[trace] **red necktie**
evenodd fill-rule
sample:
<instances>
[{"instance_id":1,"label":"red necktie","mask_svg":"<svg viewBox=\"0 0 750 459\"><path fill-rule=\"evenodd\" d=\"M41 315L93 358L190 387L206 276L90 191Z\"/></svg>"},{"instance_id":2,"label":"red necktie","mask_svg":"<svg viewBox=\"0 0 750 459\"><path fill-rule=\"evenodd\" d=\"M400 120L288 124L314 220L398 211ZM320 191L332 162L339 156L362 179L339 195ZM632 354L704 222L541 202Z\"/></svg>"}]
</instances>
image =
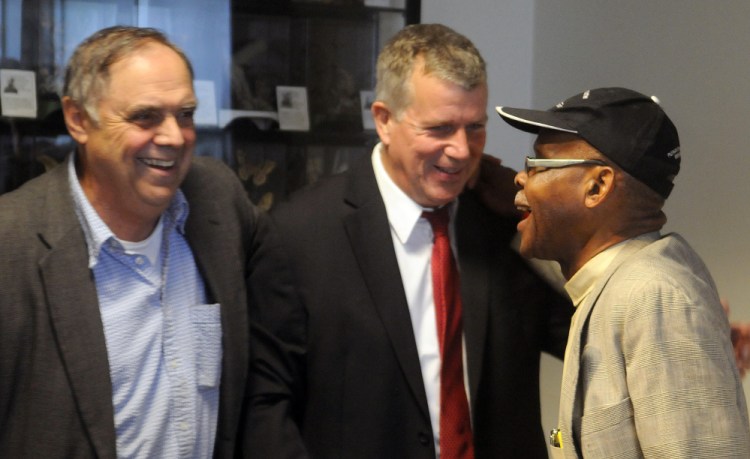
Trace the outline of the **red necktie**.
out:
<instances>
[{"instance_id":1,"label":"red necktie","mask_svg":"<svg viewBox=\"0 0 750 459\"><path fill-rule=\"evenodd\" d=\"M469 410L464 384L462 345L462 310L459 285L459 276L451 250L448 228L449 218L448 205L433 212L425 212L421 215L431 223L434 239L431 262L434 298L438 337L442 361L440 380L440 454L442 459L473 458L474 452Z\"/></svg>"}]
</instances>

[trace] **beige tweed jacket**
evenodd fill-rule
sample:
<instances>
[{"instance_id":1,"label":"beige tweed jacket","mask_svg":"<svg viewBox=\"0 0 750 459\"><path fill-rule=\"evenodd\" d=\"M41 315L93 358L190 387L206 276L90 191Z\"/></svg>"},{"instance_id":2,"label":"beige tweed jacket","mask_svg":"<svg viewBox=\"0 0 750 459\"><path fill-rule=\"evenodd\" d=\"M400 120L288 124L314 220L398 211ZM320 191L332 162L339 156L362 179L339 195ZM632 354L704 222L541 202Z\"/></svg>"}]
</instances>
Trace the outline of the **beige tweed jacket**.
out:
<instances>
[{"instance_id":1,"label":"beige tweed jacket","mask_svg":"<svg viewBox=\"0 0 750 459\"><path fill-rule=\"evenodd\" d=\"M631 241L616 258L578 309L569 337L561 393L559 420L565 458L750 458L750 432L746 402L734 360L727 318L722 309L714 282L702 260L680 235L672 234Z\"/></svg>"}]
</instances>

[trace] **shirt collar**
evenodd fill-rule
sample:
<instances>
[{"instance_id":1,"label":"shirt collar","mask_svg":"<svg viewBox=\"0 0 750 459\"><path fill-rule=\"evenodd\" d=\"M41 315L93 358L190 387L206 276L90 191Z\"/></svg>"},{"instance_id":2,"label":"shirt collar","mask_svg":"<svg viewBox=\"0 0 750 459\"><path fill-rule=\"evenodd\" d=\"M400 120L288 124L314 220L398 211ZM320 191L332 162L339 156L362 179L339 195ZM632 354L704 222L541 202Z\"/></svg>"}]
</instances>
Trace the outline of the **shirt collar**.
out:
<instances>
[{"instance_id":1,"label":"shirt collar","mask_svg":"<svg viewBox=\"0 0 750 459\"><path fill-rule=\"evenodd\" d=\"M119 245L116 236L102 220L89 201L82 189L75 170L75 160L76 152L68 156L67 160L68 176L75 211L85 236L89 255L89 268L93 268L96 264L103 245L109 242L115 245ZM162 216L165 234L176 228L179 233L184 234L184 228L189 212L189 205L182 191L178 189L169 206Z\"/></svg>"},{"instance_id":2,"label":"shirt collar","mask_svg":"<svg viewBox=\"0 0 750 459\"><path fill-rule=\"evenodd\" d=\"M430 210L419 205L400 189L388 174L382 162L382 143L378 143L374 149L371 159L377 183L386 208L387 215L390 225L401 244L405 244L411 236L424 210ZM451 218L456 214L457 200L450 204Z\"/></svg>"},{"instance_id":3,"label":"shirt collar","mask_svg":"<svg viewBox=\"0 0 750 459\"><path fill-rule=\"evenodd\" d=\"M593 257L563 286L576 307L581 304L592 291L595 283L601 277L612 262L622 250L632 243L639 240L652 238L653 239L658 238L658 232L651 232L623 241L608 248Z\"/></svg>"}]
</instances>

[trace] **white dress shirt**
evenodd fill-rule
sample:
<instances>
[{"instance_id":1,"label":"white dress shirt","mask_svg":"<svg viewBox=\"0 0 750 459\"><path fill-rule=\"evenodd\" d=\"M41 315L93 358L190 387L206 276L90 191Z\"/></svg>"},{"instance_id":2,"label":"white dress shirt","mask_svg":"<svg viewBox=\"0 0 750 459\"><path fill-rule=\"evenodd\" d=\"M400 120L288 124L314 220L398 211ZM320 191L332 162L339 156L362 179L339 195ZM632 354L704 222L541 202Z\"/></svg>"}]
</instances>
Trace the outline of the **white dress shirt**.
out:
<instances>
[{"instance_id":1,"label":"white dress shirt","mask_svg":"<svg viewBox=\"0 0 750 459\"><path fill-rule=\"evenodd\" d=\"M441 364L433 295L431 267L431 257L433 241L433 233L429 222L420 216L426 209L420 206L401 190L390 177L383 166L381 154L382 144L378 144L373 151L372 162L378 187L385 205L397 260L408 305L419 357L434 437L435 447L439 458L440 374ZM451 210L451 221L449 231L453 253L457 260L454 231L453 218L456 212L457 202L453 202ZM465 386L467 377L465 351L464 345L464 374Z\"/></svg>"}]
</instances>

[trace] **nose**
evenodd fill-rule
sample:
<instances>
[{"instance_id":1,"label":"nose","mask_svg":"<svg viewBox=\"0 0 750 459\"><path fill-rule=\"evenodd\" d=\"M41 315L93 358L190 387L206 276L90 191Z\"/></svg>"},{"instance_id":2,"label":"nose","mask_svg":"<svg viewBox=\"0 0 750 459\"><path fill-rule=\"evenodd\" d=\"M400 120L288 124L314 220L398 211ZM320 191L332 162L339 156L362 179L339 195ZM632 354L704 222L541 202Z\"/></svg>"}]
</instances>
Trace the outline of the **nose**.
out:
<instances>
[{"instance_id":1,"label":"nose","mask_svg":"<svg viewBox=\"0 0 750 459\"><path fill-rule=\"evenodd\" d=\"M523 189L525 185L526 181L528 177L525 171L523 170L519 172L515 175L514 181L515 185L520 189Z\"/></svg>"},{"instance_id":2,"label":"nose","mask_svg":"<svg viewBox=\"0 0 750 459\"><path fill-rule=\"evenodd\" d=\"M154 142L159 145L168 146L182 146L185 142L185 138L183 134L181 126L175 116L169 115L164 118L162 122L158 127L154 138Z\"/></svg>"},{"instance_id":3,"label":"nose","mask_svg":"<svg viewBox=\"0 0 750 459\"><path fill-rule=\"evenodd\" d=\"M450 139L447 146L444 150L447 155L455 159L464 159L470 157L470 150L468 136L464 129L457 129L454 134Z\"/></svg>"}]
</instances>

